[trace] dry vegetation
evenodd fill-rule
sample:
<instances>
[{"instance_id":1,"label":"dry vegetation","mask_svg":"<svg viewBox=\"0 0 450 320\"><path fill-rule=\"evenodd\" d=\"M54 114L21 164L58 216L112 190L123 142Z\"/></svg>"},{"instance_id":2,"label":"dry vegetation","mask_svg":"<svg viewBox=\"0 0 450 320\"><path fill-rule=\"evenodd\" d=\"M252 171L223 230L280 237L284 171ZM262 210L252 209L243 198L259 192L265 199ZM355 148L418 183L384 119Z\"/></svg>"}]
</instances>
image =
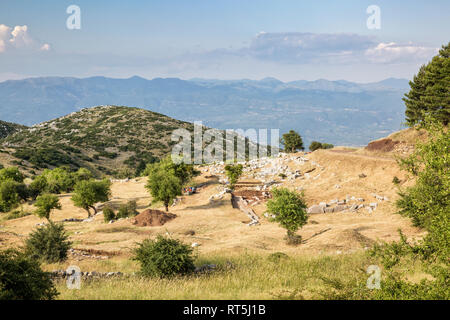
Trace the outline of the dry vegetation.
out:
<instances>
[{"instance_id":1,"label":"dry vegetation","mask_svg":"<svg viewBox=\"0 0 450 320\"><path fill-rule=\"evenodd\" d=\"M356 279L370 263L370 259L363 253L377 241L392 241L400 239L397 230L401 229L409 239L420 239L425 233L412 225L410 220L395 213L394 203L397 197L397 187L391 182L396 175L404 185L404 174L400 171L393 153L380 154L361 149L336 148L331 150L319 150L305 156L311 160L300 166L294 160L286 163L291 170L300 170L302 176L294 180L275 178L282 185L294 190L304 190L308 206L333 199L343 199L348 195L366 199L364 203L375 202L374 193L389 197L388 201L379 202L377 209L370 214L365 210L324 214L311 214L307 225L298 232L304 241L298 246L286 245L285 230L264 218L265 200L252 207L261 220L259 225L248 227L249 219L241 210L232 207L230 194L226 193L222 199L210 201L211 196L217 194L222 187L218 176L211 173L211 168L207 166L198 167L203 173L193 182L200 187L198 193L184 197L169 210L178 217L162 226L150 227L139 227L133 224L133 218L122 219L111 224L104 223L102 214L96 215L93 222L64 222L76 249L93 251L106 258L99 259L71 254L65 263L43 265L46 270L66 269L70 265L77 265L84 271L112 272L121 271L129 276L119 279L105 279L85 282L81 290L68 290L62 280L57 283L61 299L241 299L279 298L284 299L320 298L320 289L324 286L319 277L332 275L342 279ZM132 249L140 242L147 238L154 238L159 234L167 234L188 244L195 243L199 244L195 251L199 258L197 264L214 263L220 267L213 274L168 280L149 280L132 275L139 270L137 263L130 260ZM109 204L115 208L130 200L136 200L139 213L150 207L151 198L145 188L146 178L138 178L112 184L112 196ZM33 215L0 222L0 242L3 247L19 246L36 225L45 221ZM53 220L58 221L69 218L86 218L86 211L73 206L68 193L60 196L62 210L51 213ZM250 171L243 176L237 186L238 190L248 189L250 184L260 181L253 177L255 172ZM268 263L268 257L277 251L287 254L290 258ZM21 209L31 212L33 208L31 204L24 204ZM411 277L421 277L419 271ZM156 204L155 208L164 209Z\"/></svg>"}]
</instances>

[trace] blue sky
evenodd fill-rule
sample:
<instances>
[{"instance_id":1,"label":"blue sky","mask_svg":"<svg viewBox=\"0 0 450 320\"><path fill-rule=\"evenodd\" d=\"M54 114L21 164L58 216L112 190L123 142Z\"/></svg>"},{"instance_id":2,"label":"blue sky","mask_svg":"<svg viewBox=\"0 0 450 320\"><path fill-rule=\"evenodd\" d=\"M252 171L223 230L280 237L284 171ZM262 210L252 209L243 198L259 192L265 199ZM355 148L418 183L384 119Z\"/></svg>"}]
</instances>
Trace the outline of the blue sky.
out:
<instances>
[{"instance_id":1,"label":"blue sky","mask_svg":"<svg viewBox=\"0 0 450 320\"><path fill-rule=\"evenodd\" d=\"M83 77L99 75L124 78L137 75L147 78L160 77L238 79L242 78L259 79L272 76L285 81L302 79L311 80L322 78L333 80L340 79L362 82L377 81L388 77L411 78L421 64L426 63L441 45L450 41L450 0L418 1L387 0L354 1L342 0L329 1L271 0L216 0L88 1L80 0L62 1L2 0L0 4L0 81L35 76L70 76ZM81 8L81 30L69 30L66 26L66 8L73 3ZM378 5L381 11L381 29L368 29L366 23L368 16L366 10L369 5Z\"/></svg>"}]
</instances>

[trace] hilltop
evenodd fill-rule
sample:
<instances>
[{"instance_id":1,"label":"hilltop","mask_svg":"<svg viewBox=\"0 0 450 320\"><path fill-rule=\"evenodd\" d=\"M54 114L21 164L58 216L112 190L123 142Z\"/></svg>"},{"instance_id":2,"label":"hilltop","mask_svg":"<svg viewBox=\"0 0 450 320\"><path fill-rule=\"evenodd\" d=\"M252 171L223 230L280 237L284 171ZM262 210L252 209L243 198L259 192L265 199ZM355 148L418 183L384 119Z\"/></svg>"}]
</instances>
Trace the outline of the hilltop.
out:
<instances>
[{"instance_id":1,"label":"hilltop","mask_svg":"<svg viewBox=\"0 0 450 320\"><path fill-rule=\"evenodd\" d=\"M141 160L145 162L151 162L164 155L169 154L171 142L170 137L173 129L184 128L192 132L193 124L173 119L161 114L137 108L110 106L99 106L86 109L18 131L2 140L1 145L4 152L1 161L18 166L23 170L28 171L64 165L68 165L74 168L85 167L98 174L114 174L123 167L136 168Z\"/></svg>"},{"instance_id":2,"label":"hilltop","mask_svg":"<svg viewBox=\"0 0 450 320\"><path fill-rule=\"evenodd\" d=\"M150 80L139 77L133 77L126 79L115 79L103 77L80 78L54 77L44 77L0 82L0 119L30 125L62 116L88 106L106 104L136 106L188 122L202 121L205 126L221 129L278 128L282 133L294 129L301 133L307 146L313 139L339 145L349 145L360 146L400 129L405 109L402 99L404 93L408 91L408 81L404 79L388 79L379 82L363 84L344 81L332 81L324 80L283 82L273 78L258 80L211 80L199 79L183 80L176 78L157 78Z\"/></svg>"},{"instance_id":3,"label":"hilltop","mask_svg":"<svg viewBox=\"0 0 450 320\"><path fill-rule=\"evenodd\" d=\"M2 139L16 132L26 128L27 127L19 124L13 123L12 123L0 120L0 139Z\"/></svg>"}]
</instances>

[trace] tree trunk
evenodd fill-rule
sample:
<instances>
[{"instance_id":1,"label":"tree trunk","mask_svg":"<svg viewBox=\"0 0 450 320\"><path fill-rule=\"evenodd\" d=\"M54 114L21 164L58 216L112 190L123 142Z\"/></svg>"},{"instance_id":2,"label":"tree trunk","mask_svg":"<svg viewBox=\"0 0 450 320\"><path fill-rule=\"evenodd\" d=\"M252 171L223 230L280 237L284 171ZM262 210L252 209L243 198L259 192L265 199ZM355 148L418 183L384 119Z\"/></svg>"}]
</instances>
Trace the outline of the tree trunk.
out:
<instances>
[{"instance_id":1,"label":"tree trunk","mask_svg":"<svg viewBox=\"0 0 450 320\"><path fill-rule=\"evenodd\" d=\"M166 202L164 203L165 207L167 213L169 211L168 207L168 203Z\"/></svg>"},{"instance_id":2,"label":"tree trunk","mask_svg":"<svg viewBox=\"0 0 450 320\"><path fill-rule=\"evenodd\" d=\"M86 210L88 214L88 218L92 217L91 216L89 209L89 207L86 207L85 210Z\"/></svg>"}]
</instances>

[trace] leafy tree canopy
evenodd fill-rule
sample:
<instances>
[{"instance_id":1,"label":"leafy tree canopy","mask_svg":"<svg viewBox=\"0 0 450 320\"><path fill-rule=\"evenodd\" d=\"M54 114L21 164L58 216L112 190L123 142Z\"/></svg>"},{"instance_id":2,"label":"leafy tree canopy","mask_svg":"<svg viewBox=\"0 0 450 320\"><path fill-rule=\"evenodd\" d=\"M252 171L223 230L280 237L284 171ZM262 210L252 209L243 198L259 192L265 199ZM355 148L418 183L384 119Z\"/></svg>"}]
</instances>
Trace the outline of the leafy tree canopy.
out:
<instances>
[{"instance_id":1,"label":"leafy tree canopy","mask_svg":"<svg viewBox=\"0 0 450 320\"><path fill-rule=\"evenodd\" d=\"M168 170L164 165L156 164L149 168L148 172L148 181L146 187L150 192L154 203L161 201L164 205L167 212L168 210L168 206L173 203L173 201L177 196L181 195L182 184L182 180L176 176L174 170Z\"/></svg>"},{"instance_id":2,"label":"leafy tree canopy","mask_svg":"<svg viewBox=\"0 0 450 320\"><path fill-rule=\"evenodd\" d=\"M298 150L304 150L303 141L301 137L296 131L292 130L291 130L287 133L283 134L281 141L282 145L283 143L285 148L284 148L286 152L290 153L294 153Z\"/></svg>"},{"instance_id":3,"label":"leafy tree canopy","mask_svg":"<svg viewBox=\"0 0 450 320\"><path fill-rule=\"evenodd\" d=\"M57 196L53 194L44 194L39 196L38 196L36 200L35 205L37 208L35 212L35 214L42 218L47 218L45 219L50 220L50 214L51 210L56 209L60 210L61 209L61 205Z\"/></svg>"},{"instance_id":4,"label":"leafy tree canopy","mask_svg":"<svg viewBox=\"0 0 450 320\"><path fill-rule=\"evenodd\" d=\"M87 211L88 217L92 216L89 209L92 208L96 214L97 210L94 204L100 202L104 202L108 201L111 194L111 182L106 179L98 181L92 179L90 180L83 180L77 183L75 186L72 198L71 198L75 206L85 209Z\"/></svg>"},{"instance_id":5,"label":"leafy tree canopy","mask_svg":"<svg viewBox=\"0 0 450 320\"><path fill-rule=\"evenodd\" d=\"M284 188L275 188L271 190L273 198L267 202L267 211L274 216L272 219L280 224L280 226L287 230L288 243L295 237L295 232L304 225L306 224L308 218L306 210L307 206L303 196L294 191Z\"/></svg>"}]
</instances>

